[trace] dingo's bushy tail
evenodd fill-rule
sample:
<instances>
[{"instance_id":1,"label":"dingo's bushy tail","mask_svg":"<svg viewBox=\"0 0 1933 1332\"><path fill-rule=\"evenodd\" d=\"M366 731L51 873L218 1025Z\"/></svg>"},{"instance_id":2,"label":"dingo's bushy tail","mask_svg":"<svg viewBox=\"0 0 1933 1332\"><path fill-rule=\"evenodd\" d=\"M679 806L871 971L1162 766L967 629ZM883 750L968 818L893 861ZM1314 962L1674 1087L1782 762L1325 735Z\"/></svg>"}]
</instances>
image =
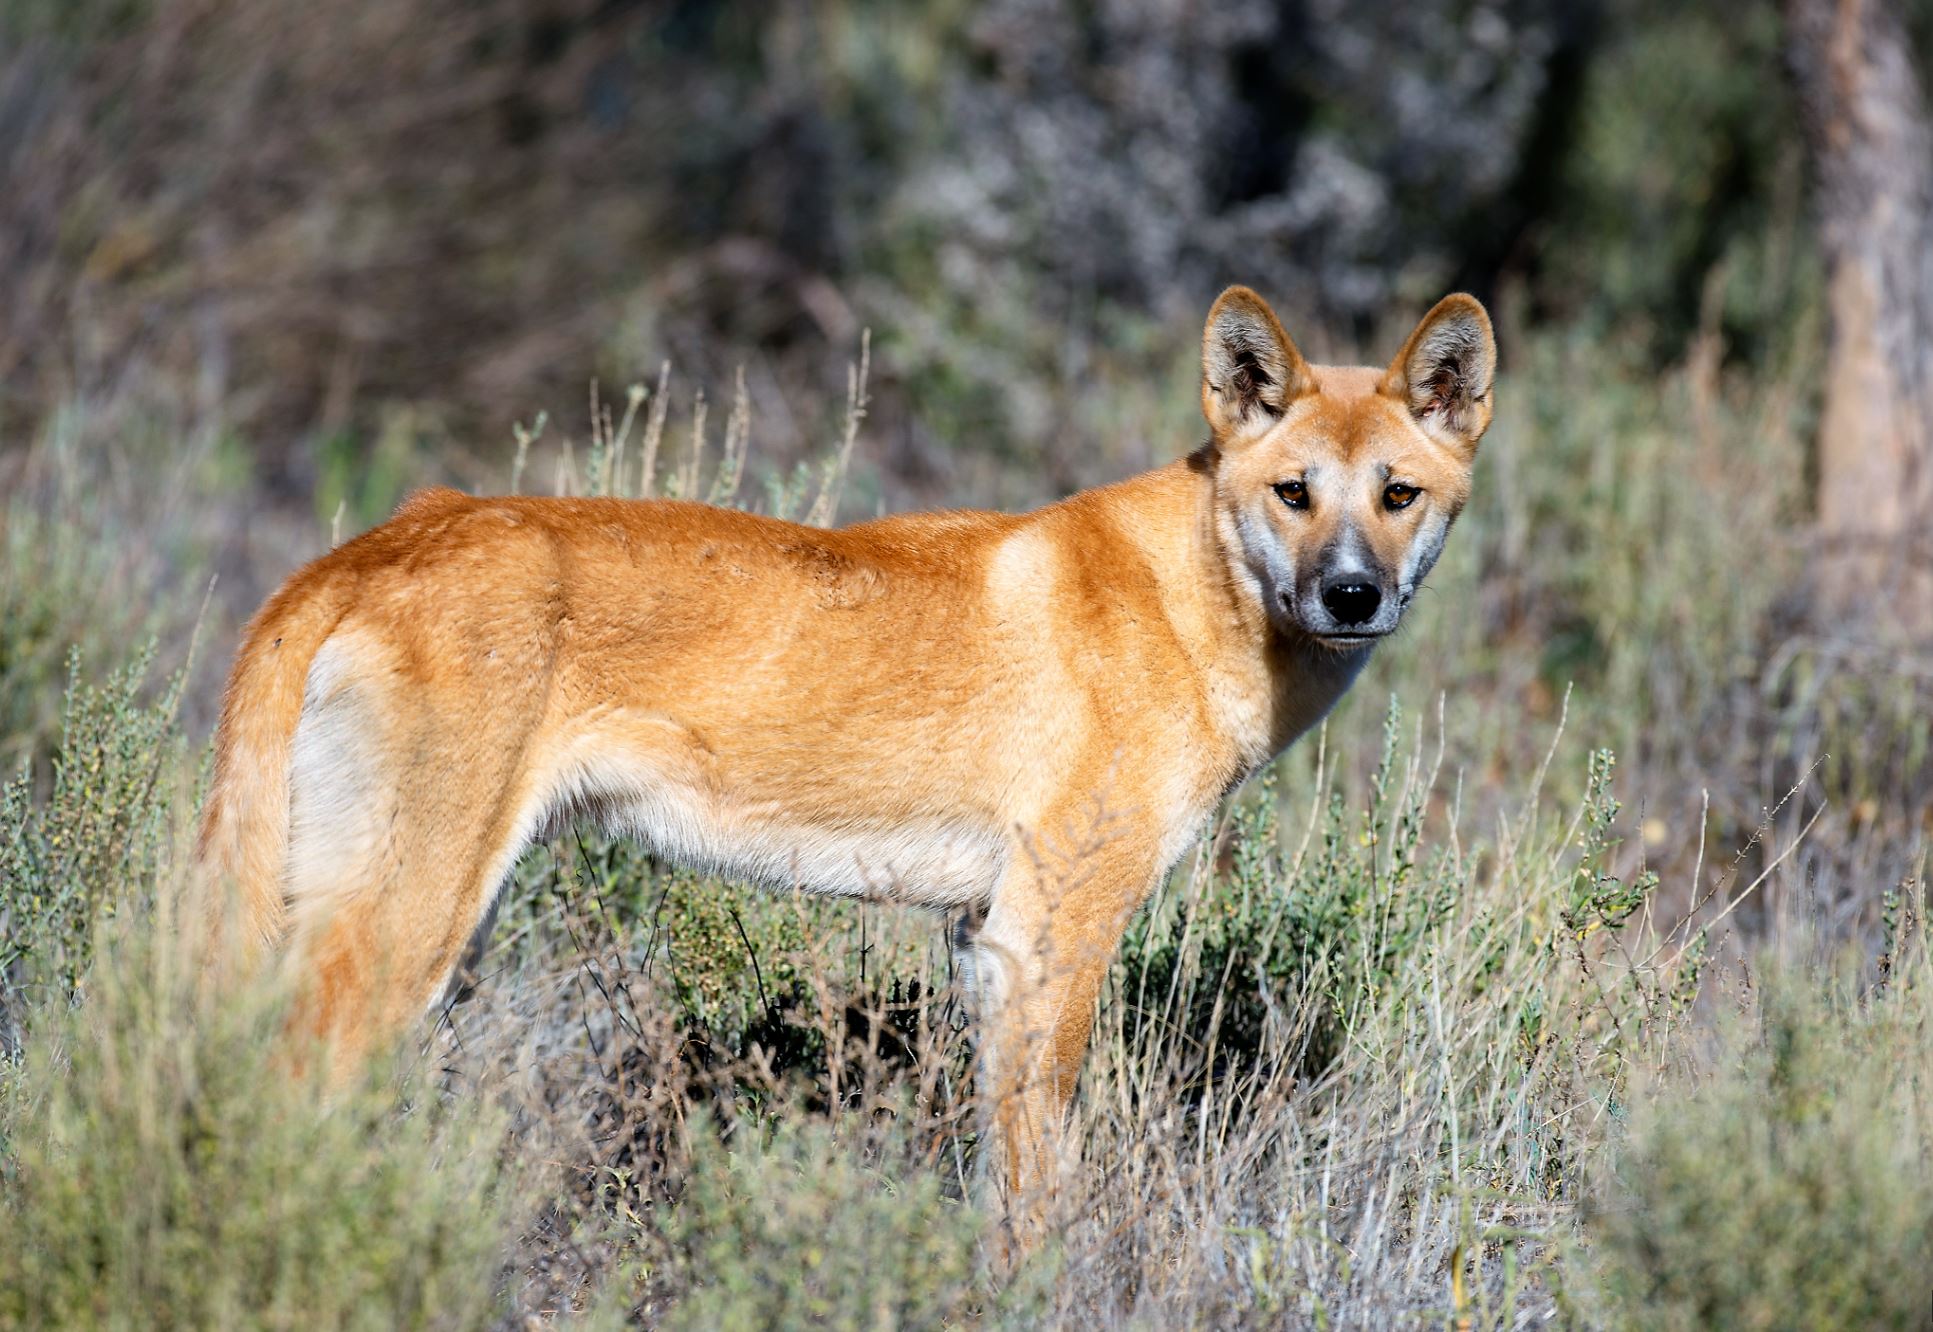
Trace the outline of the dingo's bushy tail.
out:
<instances>
[{"instance_id":1,"label":"dingo's bushy tail","mask_svg":"<svg viewBox=\"0 0 1933 1332\"><path fill-rule=\"evenodd\" d=\"M197 852L221 944L253 956L282 940L288 914L282 884L290 828L290 759L312 660L341 617L338 598L292 582L268 603L249 626L225 691L218 735L213 783L200 829Z\"/></svg>"}]
</instances>

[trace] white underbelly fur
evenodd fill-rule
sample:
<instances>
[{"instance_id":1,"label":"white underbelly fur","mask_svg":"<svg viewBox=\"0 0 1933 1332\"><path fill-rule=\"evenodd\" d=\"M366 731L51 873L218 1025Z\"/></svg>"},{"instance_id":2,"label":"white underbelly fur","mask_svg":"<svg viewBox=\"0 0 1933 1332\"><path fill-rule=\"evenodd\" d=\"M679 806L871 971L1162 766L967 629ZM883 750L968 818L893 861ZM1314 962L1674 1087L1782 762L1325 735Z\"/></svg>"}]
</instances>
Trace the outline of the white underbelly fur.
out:
<instances>
[{"instance_id":1,"label":"white underbelly fur","mask_svg":"<svg viewBox=\"0 0 1933 1332\"><path fill-rule=\"evenodd\" d=\"M808 821L779 803L738 800L706 791L654 766L603 756L603 761L580 765L566 785L566 798L552 805L557 811L593 810L611 833L635 837L666 858L703 872L752 881L774 888L940 908L986 903L1000 879L1008 851L1008 841L989 828L963 819L905 819L877 823Z\"/></svg>"}]
</instances>

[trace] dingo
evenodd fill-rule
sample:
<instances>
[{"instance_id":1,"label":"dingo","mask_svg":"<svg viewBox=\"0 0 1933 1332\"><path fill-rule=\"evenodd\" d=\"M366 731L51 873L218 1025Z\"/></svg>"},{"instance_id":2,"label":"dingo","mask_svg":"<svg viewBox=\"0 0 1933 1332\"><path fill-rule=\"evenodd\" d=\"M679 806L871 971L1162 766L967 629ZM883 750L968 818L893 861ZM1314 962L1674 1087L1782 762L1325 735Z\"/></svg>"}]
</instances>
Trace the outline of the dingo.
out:
<instances>
[{"instance_id":1,"label":"dingo","mask_svg":"<svg viewBox=\"0 0 1933 1332\"><path fill-rule=\"evenodd\" d=\"M969 968L983 1020L983 1068L1009 1189L1046 1182L1057 1128L1085 1049L1096 991L1125 924L1226 795L1326 713L1402 618L1467 496L1476 445L1491 418L1495 342L1482 305L1461 293L1439 302L1386 369L1308 365L1258 295L1235 286L1217 300L1204 327L1202 402L1211 440L1174 464L1031 512L906 514L829 531L688 502L468 497L445 488L413 495L390 521L297 571L250 624L226 693L201 861L236 886L249 940L284 949L302 981L298 1021L348 1055L393 1035L442 996L522 846L558 819L586 815L688 865L773 885L963 910L975 921Z\"/></svg>"}]
</instances>

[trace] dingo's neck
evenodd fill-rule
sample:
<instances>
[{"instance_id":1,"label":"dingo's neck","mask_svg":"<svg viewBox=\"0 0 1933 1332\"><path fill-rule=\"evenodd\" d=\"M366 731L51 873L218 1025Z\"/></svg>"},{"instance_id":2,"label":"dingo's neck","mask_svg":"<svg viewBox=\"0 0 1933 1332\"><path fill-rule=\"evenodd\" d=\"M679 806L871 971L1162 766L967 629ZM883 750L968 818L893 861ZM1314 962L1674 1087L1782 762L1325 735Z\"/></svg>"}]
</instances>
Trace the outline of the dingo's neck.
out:
<instances>
[{"instance_id":1,"label":"dingo's neck","mask_svg":"<svg viewBox=\"0 0 1933 1332\"><path fill-rule=\"evenodd\" d=\"M1242 564L1228 516L1217 503L1214 475L1202 450L1160 468L1071 498L1070 503L1090 503L1108 512L1115 530L1140 552L1158 586L1170 626L1201 677L1236 781L1262 766L1323 717L1352 684L1372 653L1368 646L1342 652L1279 629L1262 604L1260 588Z\"/></svg>"}]
</instances>

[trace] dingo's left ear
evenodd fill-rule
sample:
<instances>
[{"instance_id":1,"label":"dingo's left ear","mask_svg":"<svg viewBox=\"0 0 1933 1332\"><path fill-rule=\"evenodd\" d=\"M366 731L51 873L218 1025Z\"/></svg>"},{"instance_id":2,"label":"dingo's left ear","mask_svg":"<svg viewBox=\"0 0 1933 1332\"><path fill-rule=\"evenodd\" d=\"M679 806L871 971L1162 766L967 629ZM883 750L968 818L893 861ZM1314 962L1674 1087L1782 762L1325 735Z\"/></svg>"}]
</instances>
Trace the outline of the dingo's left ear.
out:
<instances>
[{"instance_id":1,"label":"dingo's left ear","mask_svg":"<svg viewBox=\"0 0 1933 1332\"><path fill-rule=\"evenodd\" d=\"M1490 319L1481 303L1468 294L1456 293L1443 298L1418 325L1392 363L1381 386L1384 393L1404 403L1423 430L1438 441L1465 452L1472 452L1491 419L1496 350Z\"/></svg>"}]
</instances>

